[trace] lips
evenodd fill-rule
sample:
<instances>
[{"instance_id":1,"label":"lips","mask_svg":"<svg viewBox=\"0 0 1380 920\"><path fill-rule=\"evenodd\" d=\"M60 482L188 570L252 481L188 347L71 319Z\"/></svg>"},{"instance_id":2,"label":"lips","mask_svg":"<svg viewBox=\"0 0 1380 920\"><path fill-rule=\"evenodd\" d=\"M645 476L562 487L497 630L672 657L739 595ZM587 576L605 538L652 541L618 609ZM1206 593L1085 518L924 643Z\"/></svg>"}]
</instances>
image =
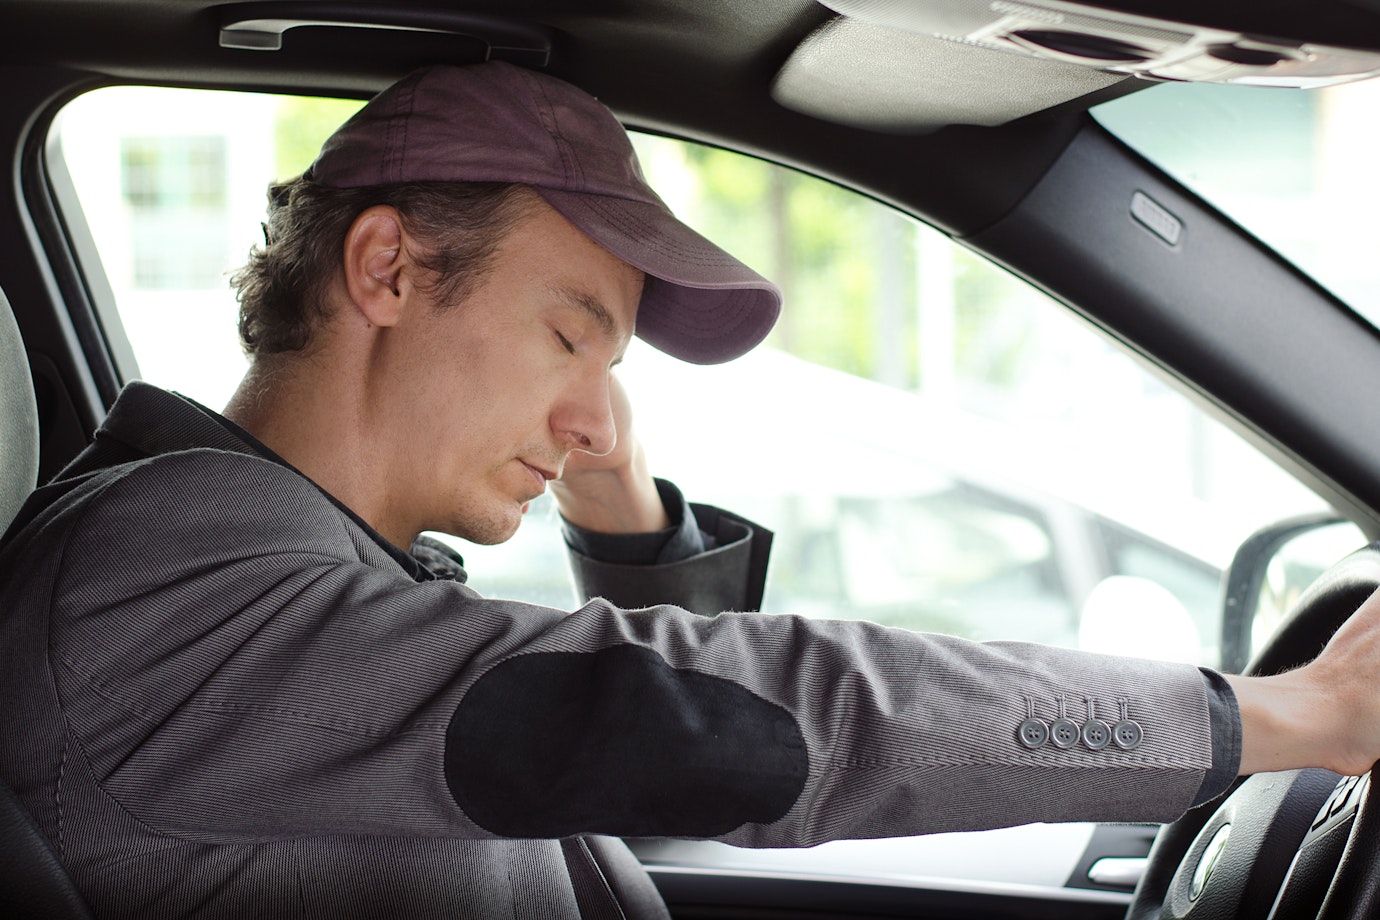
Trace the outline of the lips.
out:
<instances>
[{"instance_id":1,"label":"lips","mask_svg":"<svg viewBox=\"0 0 1380 920\"><path fill-rule=\"evenodd\" d=\"M524 461L519 460L536 482L538 487L538 494L544 493L546 488L546 483L551 480L557 478L557 474L535 466Z\"/></svg>"}]
</instances>

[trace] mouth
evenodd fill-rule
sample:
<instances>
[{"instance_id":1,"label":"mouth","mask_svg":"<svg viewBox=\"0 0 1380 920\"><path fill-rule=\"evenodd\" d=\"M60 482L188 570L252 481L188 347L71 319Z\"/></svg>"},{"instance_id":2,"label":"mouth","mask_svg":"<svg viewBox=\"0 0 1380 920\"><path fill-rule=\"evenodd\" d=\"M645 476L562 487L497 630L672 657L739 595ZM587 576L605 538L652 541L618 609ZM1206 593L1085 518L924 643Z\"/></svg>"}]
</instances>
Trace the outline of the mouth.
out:
<instances>
[{"instance_id":1,"label":"mouth","mask_svg":"<svg viewBox=\"0 0 1380 920\"><path fill-rule=\"evenodd\" d=\"M530 464L525 461L519 460L533 478L538 488L537 495L544 494L547 482L557 478L559 474Z\"/></svg>"}]
</instances>

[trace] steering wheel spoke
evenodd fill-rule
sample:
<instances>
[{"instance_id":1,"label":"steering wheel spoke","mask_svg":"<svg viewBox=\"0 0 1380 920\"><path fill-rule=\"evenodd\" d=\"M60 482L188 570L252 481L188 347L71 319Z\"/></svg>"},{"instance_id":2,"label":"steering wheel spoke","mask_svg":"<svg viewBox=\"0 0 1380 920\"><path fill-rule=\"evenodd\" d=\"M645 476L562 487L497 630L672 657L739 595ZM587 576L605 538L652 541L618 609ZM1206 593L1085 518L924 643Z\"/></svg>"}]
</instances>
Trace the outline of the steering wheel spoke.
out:
<instances>
[{"instance_id":1,"label":"steering wheel spoke","mask_svg":"<svg viewBox=\"0 0 1380 920\"><path fill-rule=\"evenodd\" d=\"M1221 805L1200 831L1164 892L1159 917L1176 918L1265 920L1288 874L1294 857L1323 803L1327 801L1338 781L1337 775L1325 770L1303 770L1251 776Z\"/></svg>"},{"instance_id":2,"label":"steering wheel spoke","mask_svg":"<svg viewBox=\"0 0 1380 920\"><path fill-rule=\"evenodd\" d=\"M1309 844L1319 851L1313 860L1324 861L1331 873L1330 881L1312 904L1319 920L1356 920L1374 917L1380 912L1380 880L1375 869L1380 865L1380 795L1371 782L1371 773L1363 777L1352 777L1339 784L1336 792L1300 851L1298 864L1311 855ZM1278 918L1302 915L1284 912L1286 898L1282 897Z\"/></svg>"}]
</instances>

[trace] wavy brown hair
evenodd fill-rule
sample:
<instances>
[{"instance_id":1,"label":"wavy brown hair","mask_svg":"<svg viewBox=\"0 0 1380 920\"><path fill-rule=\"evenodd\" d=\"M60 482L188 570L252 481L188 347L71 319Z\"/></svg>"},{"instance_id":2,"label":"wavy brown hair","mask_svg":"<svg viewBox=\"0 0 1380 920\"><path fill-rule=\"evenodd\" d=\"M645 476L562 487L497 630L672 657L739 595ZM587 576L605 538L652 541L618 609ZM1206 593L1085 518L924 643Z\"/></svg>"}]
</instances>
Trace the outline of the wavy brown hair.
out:
<instances>
[{"instance_id":1,"label":"wavy brown hair","mask_svg":"<svg viewBox=\"0 0 1380 920\"><path fill-rule=\"evenodd\" d=\"M303 350L310 343L312 332L326 314L328 288L341 270L345 236L354 219L370 206L389 205L400 213L405 230L425 247L417 262L430 273L430 295L439 306L451 305L463 299L488 270L499 244L536 196L529 187L515 184L464 182L424 182L339 189L301 177L269 188L269 216L264 226L265 244L251 249L247 264L229 279L240 303L239 331L244 352L253 356Z\"/></svg>"}]
</instances>

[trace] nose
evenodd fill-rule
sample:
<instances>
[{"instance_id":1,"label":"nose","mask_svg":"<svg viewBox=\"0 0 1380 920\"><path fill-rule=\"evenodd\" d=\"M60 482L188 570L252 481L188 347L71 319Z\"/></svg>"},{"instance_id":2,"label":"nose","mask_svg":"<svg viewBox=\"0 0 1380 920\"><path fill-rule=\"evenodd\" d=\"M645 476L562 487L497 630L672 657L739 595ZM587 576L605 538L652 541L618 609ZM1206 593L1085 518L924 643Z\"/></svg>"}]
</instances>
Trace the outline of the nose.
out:
<instances>
[{"instance_id":1,"label":"nose","mask_svg":"<svg viewBox=\"0 0 1380 920\"><path fill-rule=\"evenodd\" d=\"M617 433L610 393L610 375L606 372L583 380L578 387L568 392L553 416L553 427L557 435L572 448L600 456L610 453L617 444Z\"/></svg>"}]
</instances>

